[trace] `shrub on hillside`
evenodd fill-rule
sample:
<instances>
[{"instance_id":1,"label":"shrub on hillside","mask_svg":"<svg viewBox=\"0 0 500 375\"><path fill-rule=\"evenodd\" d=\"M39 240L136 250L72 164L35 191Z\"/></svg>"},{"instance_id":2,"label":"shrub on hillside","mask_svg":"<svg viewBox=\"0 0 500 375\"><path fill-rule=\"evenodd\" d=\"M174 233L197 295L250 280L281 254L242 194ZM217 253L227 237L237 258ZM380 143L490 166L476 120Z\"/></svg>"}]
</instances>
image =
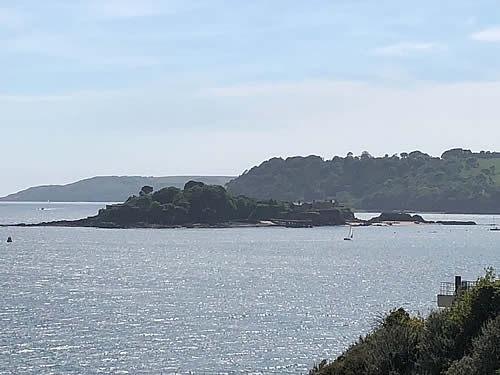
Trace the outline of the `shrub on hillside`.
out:
<instances>
[{"instance_id":1,"label":"shrub on hillside","mask_svg":"<svg viewBox=\"0 0 500 375\"><path fill-rule=\"evenodd\" d=\"M438 375L442 374L453 375L468 374L495 375L500 374L500 281L495 278L492 269L488 269L485 276L479 279L475 287L458 295L452 306L447 309L433 312L425 319L411 316L402 308L390 312L372 332L361 338L334 361L329 364L322 362L310 371L308 375L353 375L357 374L376 375L406 375L421 374Z\"/></svg>"}]
</instances>

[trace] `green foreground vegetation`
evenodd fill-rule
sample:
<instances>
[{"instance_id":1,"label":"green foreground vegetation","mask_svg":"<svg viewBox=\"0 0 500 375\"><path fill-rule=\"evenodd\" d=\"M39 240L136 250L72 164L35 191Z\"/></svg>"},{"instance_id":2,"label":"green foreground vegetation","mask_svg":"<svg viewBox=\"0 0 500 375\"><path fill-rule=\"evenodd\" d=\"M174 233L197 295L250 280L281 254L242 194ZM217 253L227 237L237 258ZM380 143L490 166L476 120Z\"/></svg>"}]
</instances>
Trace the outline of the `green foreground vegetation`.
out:
<instances>
[{"instance_id":1,"label":"green foreground vegetation","mask_svg":"<svg viewBox=\"0 0 500 375\"><path fill-rule=\"evenodd\" d=\"M402 308L390 312L380 323L378 327L350 347L332 363L322 362L314 367L308 375L425 375L500 375L500 279L496 278L492 269L488 269L485 276L479 279L475 287L460 294L450 308L433 312L425 319L418 316L412 317Z\"/></svg>"},{"instance_id":2,"label":"green foreground vegetation","mask_svg":"<svg viewBox=\"0 0 500 375\"><path fill-rule=\"evenodd\" d=\"M338 225L343 224L348 220L354 220L354 215L349 209L332 202L321 202L297 205L291 202L277 201L272 199L264 200L253 199L243 196L232 197L222 185L206 185L202 182L190 181L185 184L184 189L173 187L164 188L156 191L150 186L144 186L138 195L131 196L122 204L108 205L105 209L101 209L97 216L75 221L46 223L41 224L108 227L157 227L186 226L198 224L210 226L228 225L232 223L255 224L265 220L272 220L277 223L295 225Z\"/></svg>"},{"instance_id":3,"label":"green foreground vegetation","mask_svg":"<svg viewBox=\"0 0 500 375\"><path fill-rule=\"evenodd\" d=\"M500 213L500 153L483 151L476 153L462 149L454 149L444 152L439 158L417 151L390 156L372 157L367 151L358 156L349 153L345 158L336 156L331 160L323 160L320 156L292 157L286 159L276 158L271 159L254 168L228 183L228 191L233 194L243 194L250 197L265 199L277 199L293 201L308 201L326 199L336 199L355 209L380 211L403 210L425 212Z\"/></svg>"}]
</instances>

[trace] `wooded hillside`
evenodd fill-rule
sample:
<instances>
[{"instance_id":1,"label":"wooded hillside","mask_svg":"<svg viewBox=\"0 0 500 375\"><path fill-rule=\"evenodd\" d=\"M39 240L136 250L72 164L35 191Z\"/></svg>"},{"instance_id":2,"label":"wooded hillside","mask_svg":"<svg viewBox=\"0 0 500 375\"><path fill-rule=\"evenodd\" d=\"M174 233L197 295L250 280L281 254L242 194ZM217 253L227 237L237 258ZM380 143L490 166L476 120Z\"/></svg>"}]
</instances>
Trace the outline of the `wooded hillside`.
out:
<instances>
[{"instance_id":1,"label":"wooded hillside","mask_svg":"<svg viewBox=\"0 0 500 375\"><path fill-rule=\"evenodd\" d=\"M375 158L367 152L355 157L351 152L345 157L336 156L329 161L317 156L278 158L273 158L252 169L228 183L228 191L233 194L243 194L249 197L298 201L307 201L327 199L336 199L353 208L367 210L400 210L446 212L487 213L500 212L500 153L485 151L477 153L462 149L453 149L445 152L439 157L434 157L419 151Z\"/></svg>"}]
</instances>

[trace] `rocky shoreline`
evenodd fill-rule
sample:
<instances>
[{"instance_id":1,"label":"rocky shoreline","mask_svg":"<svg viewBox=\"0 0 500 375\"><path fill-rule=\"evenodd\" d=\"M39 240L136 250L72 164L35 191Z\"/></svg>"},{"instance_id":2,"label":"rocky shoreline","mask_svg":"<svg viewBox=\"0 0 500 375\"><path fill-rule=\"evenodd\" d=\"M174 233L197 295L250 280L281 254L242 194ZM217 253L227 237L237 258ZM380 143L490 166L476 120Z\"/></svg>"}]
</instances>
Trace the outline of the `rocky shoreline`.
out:
<instances>
[{"instance_id":1,"label":"rocky shoreline","mask_svg":"<svg viewBox=\"0 0 500 375\"><path fill-rule=\"evenodd\" d=\"M301 221L282 220L272 219L255 222L232 221L209 224L203 223L188 223L181 225L167 225L139 222L127 225L99 220L99 216L94 216L83 219L73 220L62 220L50 222L32 223L0 224L0 227L88 227L106 229L162 229L185 228L233 228L256 227L281 227L306 228L313 227L312 223ZM419 215L412 215L405 213L385 213L368 220L354 219L341 224L327 225L325 226L353 225L351 226L396 226L418 224L461 225L476 225L475 221L429 221L424 219Z\"/></svg>"},{"instance_id":2,"label":"rocky shoreline","mask_svg":"<svg viewBox=\"0 0 500 375\"><path fill-rule=\"evenodd\" d=\"M382 212L379 216L363 222L361 225L397 225L420 224L430 224L453 225L476 225L476 222L472 221L455 221L457 220L449 221L442 220L436 221L431 221L423 219L423 217L417 214L413 215L407 213L389 212Z\"/></svg>"}]
</instances>

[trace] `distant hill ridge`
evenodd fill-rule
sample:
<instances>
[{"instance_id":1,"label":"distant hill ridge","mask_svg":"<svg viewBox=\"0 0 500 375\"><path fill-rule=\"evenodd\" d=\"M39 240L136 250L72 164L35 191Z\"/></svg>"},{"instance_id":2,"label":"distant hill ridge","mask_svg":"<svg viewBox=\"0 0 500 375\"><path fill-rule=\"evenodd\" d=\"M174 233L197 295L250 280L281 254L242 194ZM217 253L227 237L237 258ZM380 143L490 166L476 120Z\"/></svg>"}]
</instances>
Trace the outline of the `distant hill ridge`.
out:
<instances>
[{"instance_id":1,"label":"distant hill ridge","mask_svg":"<svg viewBox=\"0 0 500 375\"><path fill-rule=\"evenodd\" d=\"M194 180L208 184L221 185L225 185L235 176L173 176L155 177L133 176L98 176L63 185L49 185L32 187L0 198L0 201L42 201L65 202L120 202L125 200L130 196L139 192L142 186L148 185L153 187L156 190L166 187L171 186L182 188L187 181Z\"/></svg>"},{"instance_id":2,"label":"distant hill ridge","mask_svg":"<svg viewBox=\"0 0 500 375\"><path fill-rule=\"evenodd\" d=\"M467 149L456 148L444 152L440 157L434 157L419 151L374 157L365 151L359 157L350 153L345 157L334 156L330 161L314 155L303 157L273 158L250 170L227 184L228 192L234 195L240 194L254 198L293 201L307 201L329 199L336 199L349 207L357 209L381 211L399 210L437 212L472 213L500 213L500 153L485 151L475 153Z\"/></svg>"}]
</instances>

